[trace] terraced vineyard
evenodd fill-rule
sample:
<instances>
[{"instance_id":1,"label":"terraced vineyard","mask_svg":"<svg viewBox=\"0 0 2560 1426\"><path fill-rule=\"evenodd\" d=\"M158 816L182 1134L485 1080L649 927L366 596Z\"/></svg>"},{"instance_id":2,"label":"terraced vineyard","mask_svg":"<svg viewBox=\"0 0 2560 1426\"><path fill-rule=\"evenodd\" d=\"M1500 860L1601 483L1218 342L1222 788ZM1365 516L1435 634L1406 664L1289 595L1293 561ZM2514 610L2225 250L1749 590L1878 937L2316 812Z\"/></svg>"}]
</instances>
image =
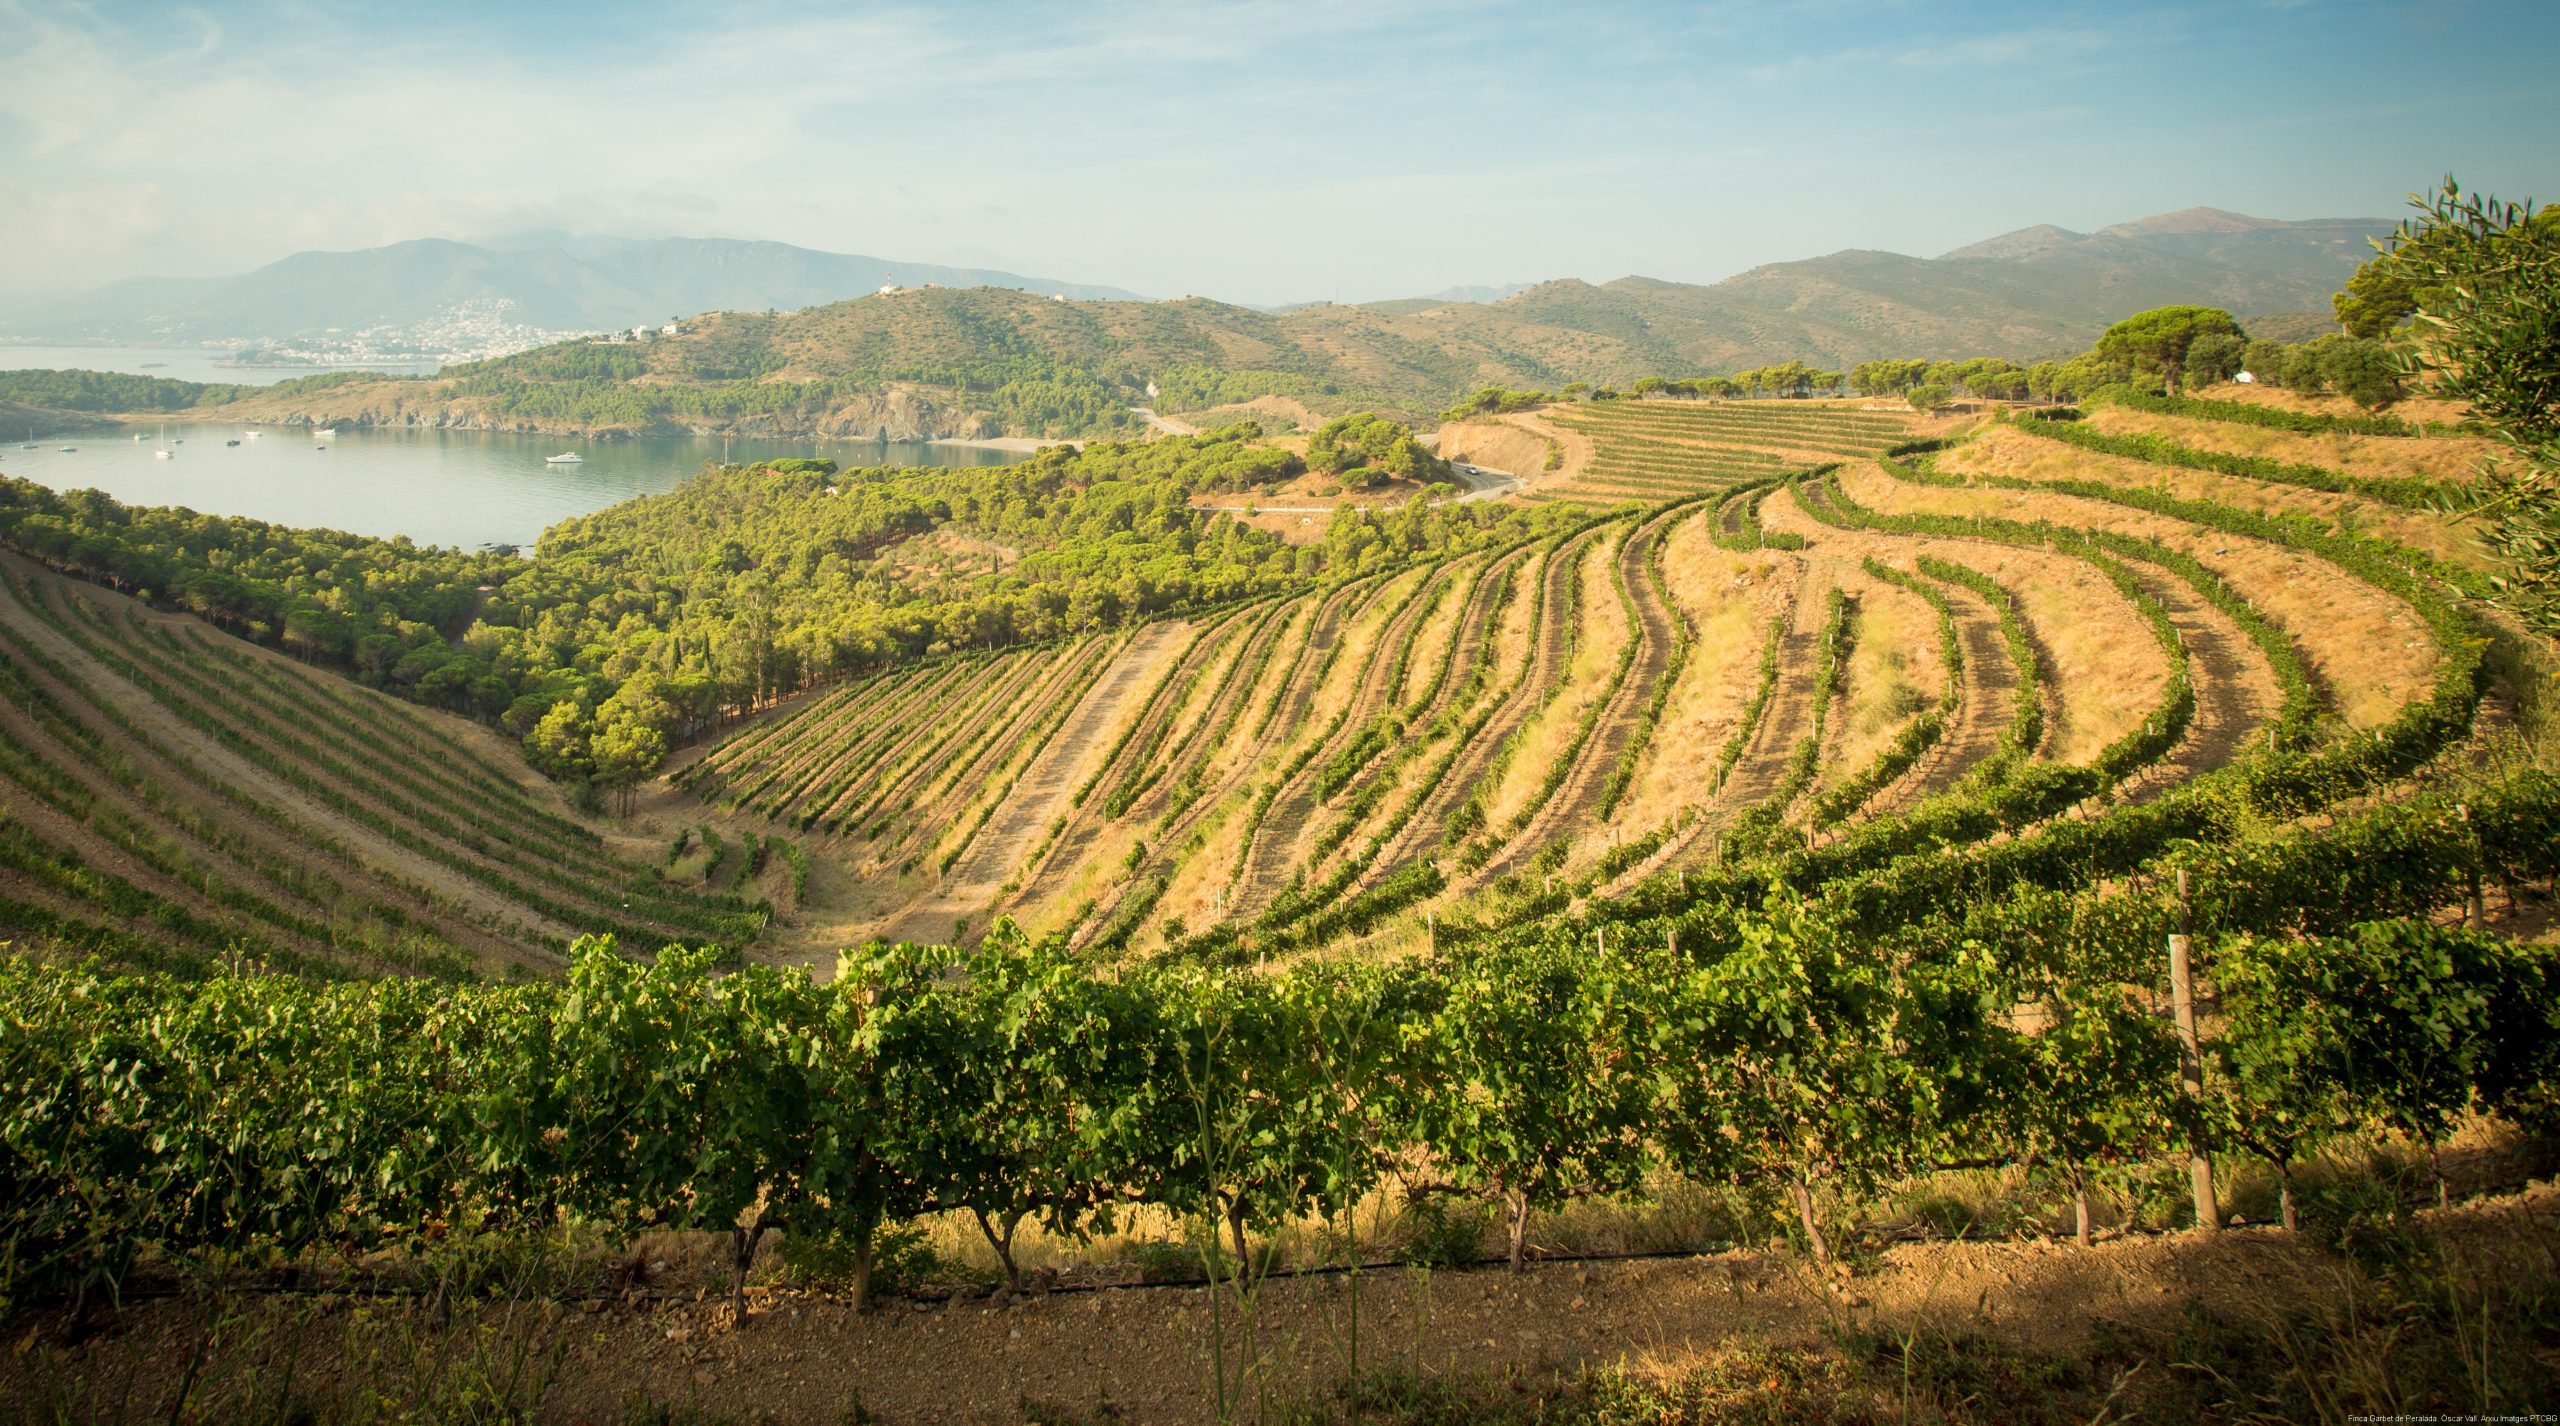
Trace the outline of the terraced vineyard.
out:
<instances>
[{"instance_id":1,"label":"terraced vineyard","mask_svg":"<svg viewBox=\"0 0 2560 1426\"><path fill-rule=\"evenodd\" d=\"M1549 417L1557 427L1587 436L1595 445L1591 461L1568 480L1539 488L1536 498L1602 502L1675 500L1739 483L1763 480L1821 461L1874 456L1909 436L1913 424L1906 413L1794 402L1619 401L1568 407Z\"/></svg>"},{"instance_id":2,"label":"terraced vineyard","mask_svg":"<svg viewBox=\"0 0 2560 1426\"><path fill-rule=\"evenodd\" d=\"M454 978L557 965L575 937L606 932L641 950L675 941L743 947L760 933L766 913L752 896L672 886L657 871L626 860L486 730L392 700L209 629L4 556L0 560L0 913L24 947L180 970L251 961L322 975L409 973Z\"/></svg>"},{"instance_id":3,"label":"terraced vineyard","mask_svg":"<svg viewBox=\"0 0 2560 1426\"><path fill-rule=\"evenodd\" d=\"M779 836L810 836L864 888L853 931L911 940L973 939L1001 915L1092 952L1269 957L1357 940L1404 948L1598 896L1770 866L1879 871L1984 837L2020 845L2177 798L2212 775L2251 786L2300 760L2381 745L2413 767L2464 744L2438 721L2470 707L2477 574L2405 544L2277 517L2342 511L2335 483L2199 473L2091 450L2115 425L2005 420L1885 456L1912 428L1902 415L1807 404L1621 401L1545 413L1594 443L1589 466L1554 493L1593 511L1560 535L1073 643L946 659L847 685L742 731L672 776L710 812ZM2405 537L2427 518L2395 511Z\"/></svg>"}]
</instances>

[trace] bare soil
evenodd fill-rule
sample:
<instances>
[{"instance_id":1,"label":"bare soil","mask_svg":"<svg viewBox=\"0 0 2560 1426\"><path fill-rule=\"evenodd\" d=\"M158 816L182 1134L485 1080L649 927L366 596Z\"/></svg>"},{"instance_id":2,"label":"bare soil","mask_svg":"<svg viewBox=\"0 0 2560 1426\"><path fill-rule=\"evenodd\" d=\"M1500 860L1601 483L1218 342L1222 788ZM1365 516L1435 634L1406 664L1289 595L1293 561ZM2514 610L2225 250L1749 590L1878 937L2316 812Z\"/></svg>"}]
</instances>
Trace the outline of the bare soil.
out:
<instances>
[{"instance_id":1,"label":"bare soil","mask_svg":"<svg viewBox=\"0 0 2560 1426\"><path fill-rule=\"evenodd\" d=\"M866 1314L829 1296L753 1289L743 1325L720 1299L466 1304L447 1323L394 1301L292 1296L248 1302L209 1356L201 1304L174 1297L130 1303L106 1332L65 1347L38 1321L20 1320L17 1347L0 1366L0 1402L125 1404L122 1419L150 1419L191 1366L204 1396L272 1387L288 1373L310 1395L342 1391L366 1360L351 1344L417 1339L466 1343L442 1369L489 1357L525 1361L539 1389L541 1421L607 1426L643 1402L782 1426L864 1419L888 1423L1008 1423L1066 1415L1166 1426L1216 1420L1212 1354L1259 1356L1275 1396L1313 1393L1357 1366L1448 1378L1503 1368L1539 1373L1610 1364L1663 1373L1743 1347L1821 1352L1856 1334L1964 1333L2010 1347L2070 1355L2100 1331L2166 1336L2196 1303L2231 1319L2260 1320L2341 1303L2351 1274L2306 1236L2261 1230L2106 1237L2087 1250L2055 1240L1900 1244L1867 1258L1853 1275L1825 1280L1800 1257L1773 1251L1534 1265L1521 1272L1373 1269L1357 1283L1358 1337L1350 1333L1353 1283L1337 1277L1274 1280L1262 1288L1248 1339L1229 1300L1213 1319L1211 1293L1196 1287L1132 1288L890 1302ZM2560 1193L2547 1186L2423 1215L2447 1238L2528 1257L2560 1227Z\"/></svg>"}]
</instances>

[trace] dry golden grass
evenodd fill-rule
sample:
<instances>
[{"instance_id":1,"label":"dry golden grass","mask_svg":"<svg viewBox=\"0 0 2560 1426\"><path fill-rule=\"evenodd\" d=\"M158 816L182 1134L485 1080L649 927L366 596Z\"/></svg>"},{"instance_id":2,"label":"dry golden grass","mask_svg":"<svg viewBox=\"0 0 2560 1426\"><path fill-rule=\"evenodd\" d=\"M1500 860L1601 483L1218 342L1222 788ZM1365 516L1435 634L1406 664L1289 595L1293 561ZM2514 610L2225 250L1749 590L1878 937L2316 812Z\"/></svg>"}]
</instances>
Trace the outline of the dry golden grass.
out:
<instances>
[{"instance_id":1,"label":"dry golden grass","mask_svg":"<svg viewBox=\"0 0 2560 1426\"><path fill-rule=\"evenodd\" d=\"M1158 759L1169 758L1195 730L1216 716L1222 706L1219 696L1231 675L1240 677L1239 665L1251 657L1259 615L1249 611L1235 621L1232 633L1210 659L1173 714L1152 755Z\"/></svg>"},{"instance_id":2,"label":"dry golden grass","mask_svg":"<svg viewBox=\"0 0 2560 1426\"><path fill-rule=\"evenodd\" d=\"M1020 865L1012 870L1019 887L1003 899L1001 909L1036 935L1065 928L1066 915L1104 887L1106 877L1122 874L1118 865L1144 829L1137 823L1120 821L1094 826L1091 818L1077 818L1046 854L1046 866ZM1179 676L1176 669L1203 625L1179 620L1170 633L1146 653L1141 677L1130 685L1110 715L1074 755L1057 810L1068 814L1067 798L1105 765L1120 737L1142 717L1160 681ZM1063 889L1034 891L1035 876L1048 887ZM1045 822L1035 837L1046 838Z\"/></svg>"},{"instance_id":3,"label":"dry golden grass","mask_svg":"<svg viewBox=\"0 0 2560 1426\"><path fill-rule=\"evenodd\" d=\"M2328 563L2278 546L2089 499L2009 490L1955 490L1904 485L1875 472L1855 480L1852 490L1873 493L1883 509L1928 509L2062 523L2160 539L2206 563L2287 633L2344 718L2357 728L2378 726L2427 690L2439 658L2423 623L2407 605ZM2148 468L2011 433L1995 431L1940 458L1940 469L2029 478L2113 479L2134 484Z\"/></svg>"},{"instance_id":4,"label":"dry golden grass","mask_svg":"<svg viewBox=\"0 0 2560 1426\"><path fill-rule=\"evenodd\" d=\"M1157 927L1168 918L1179 919L1187 929L1197 930L1223 918L1230 873L1243 845L1243 818L1251 803L1250 784L1218 802L1173 850L1179 854L1170 881L1149 919ZM1144 948L1143 936L1135 943Z\"/></svg>"},{"instance_id":5,"label":"dry golden grass","mask_svg":"<svg viewBox=\"0 0 2560 1426\"><path fill-rule=\"evenodd\" d=\"M2109 433L2156 435L2191 447L2315 466L2355 475L2383 479L2417 478L2451 481L2469 481L2492 448L2483 441L2449 437L2417 438L2361 436L2343 433L2309 434L2103 406L2090 410L2084 421L2092 428Z\"/></svg>"},{"instance_id":6,"label":"dry golden grass","mask_svg":"<svg viewBox=\"0 0 2560 1426\"><path fill-rule=\"evenodd\" d=\"M1424 593L1423 600L1430 605L1417 625L1399 686L1386 691L1390 705L1401 705L1430 687L1459 632L1470 603L1470 586L1486 561L1472 558L1459 562L1439 589ZM1453 669L1452 677L1464 676Z\"/></svg>"},{"instance_id":7,"label":"dry golden grass","mask_svg":"<svg viewBox=\"0 0 2560 1426\"><path fill-rule=\"evenodd\" d=\"M2056 705L2043 755L2062 763L2085 761L2140 722L2158 703L2167 683L2167 659L2136 610L2104 576L2080 559L2004 545L1958 541L1950 556L1993 576L2018 596L2020 610L2049 665ZM2013 492L1977 492L1908 485L1892 479L1871 464L1858 464L1842 472L1850 498L1868 508L1899 513L2000 514L2029 519L2036 516L2004 507ZM2056 499L2028 494L2023 500Z\"/></svg>"},{"instance_id":8,"label":"dry golden grass","mask_svg":"<svg viewBox=\"0 0 2560 1426\"><path fill-rule=\"evenodd\" d=\"M1632 835L1649 830L1708 797L1706 782L1715 755L1730 734L1759 679L1758 657L1771 619L1784 609L1799 566L1793 555L1722 550L1712 544L1711 513L1683 522L1664 543L1662 570L1673 600L1692 625L1692 648L1616 821Z\"/></svg>"},{"instance_id":9,"label":"dry golden grass","mask_svg":"<svg viewBox=\"0 0 2560 1426\"><path fill-rule=\"evenodd\" d=\"M2354 417L2370 414L2347 398L2336 396L2305 396L2281 388L2260 384L2223 383L2199 389L2194 394L2209 398L2319 415ZM2394 404L2386 414L2411 422L2457 422L2469 417L2467 404L2414 396Z\"/></svg>"},{"instance_id":10,"label":"dry golden grass","mask_svg":"<svg viewBox=\"0 0 2560 1426\"><path fill-rule=\"evenodd\" d=\"M1831 577L1859 600L1858 631L1847 666L1845 691L1830 713L1831 734L1816 792L1859 777L1906 725L1937 702L1948 671L1940 645L1935 610L1917 595L1868 576L1854 561L1838 562Z\"/></svg>"},{"instance_id":11,"label":"dry golden grass","mask_svg":"<svg viewBox=\"0 0 2560 1426\"><path fill-rule=\"evenodd\" d=\"M2102 480L2115 485L2162 490L2182 498L2207 500L2258 513L2301 513L2332 521L2350 520L2358 527L2440 559L2476 568L2488 568L2493 561L2470 527L2436 517L2346 495L2148 463L2083 451L2008 429L1994 429L1940 460L1942 469L2041 480Z\"/></svg>"}]
</instances>

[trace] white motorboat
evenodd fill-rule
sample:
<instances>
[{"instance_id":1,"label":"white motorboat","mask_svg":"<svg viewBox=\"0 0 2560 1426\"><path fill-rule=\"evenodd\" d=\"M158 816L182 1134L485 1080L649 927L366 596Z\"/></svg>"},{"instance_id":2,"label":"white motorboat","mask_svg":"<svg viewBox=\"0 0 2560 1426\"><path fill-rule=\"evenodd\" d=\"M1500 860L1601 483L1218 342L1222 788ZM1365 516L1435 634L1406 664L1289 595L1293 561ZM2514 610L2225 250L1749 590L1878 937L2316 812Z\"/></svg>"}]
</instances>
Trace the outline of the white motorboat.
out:
<instances>
[{"instance_id":1,"label":"white motorboat","mask_svg":"<svg viewBox=\"0 0 2560 1426\"><path fill-rule=\"evenodd\" d=\"M253 429L244 432L245 438L252 441L262 438L263 432Z\"/></svg>"},{"instance_id":2,"label":"white motorboat","mask_svg":"<svg viewBox=\"0 0 2560 1426\"><path fill-rule=\"evenodd\" d=\"M314 430L313 434L316 439L323 440L333 439L338 434L335 427L321 428Z\"/></svg>"},{"instance_id":3,"label":"white motorboat","mask_svg":"<svg viewBox=\"0 0 2560 1426\"><path fill-rule=\"evenodd\" d=\"M579 464L583 463L583 457L572 451L551 456L546 458L546 464L556 465Z\"/></svg>"}]
</instances>

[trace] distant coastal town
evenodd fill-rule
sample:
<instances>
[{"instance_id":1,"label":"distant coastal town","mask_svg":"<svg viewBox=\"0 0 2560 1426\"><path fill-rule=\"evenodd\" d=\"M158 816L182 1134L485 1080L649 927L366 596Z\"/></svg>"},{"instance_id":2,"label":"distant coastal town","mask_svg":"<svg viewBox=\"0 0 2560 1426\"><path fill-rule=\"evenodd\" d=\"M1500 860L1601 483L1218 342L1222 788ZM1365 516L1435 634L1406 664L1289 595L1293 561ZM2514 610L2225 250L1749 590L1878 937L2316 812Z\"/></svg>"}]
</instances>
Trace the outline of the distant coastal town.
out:
<instances>
[{"instance_id":1,"label":"distant coastal town","mask_svg":"<svg viewBox=\"0 0 2560 1426\"><path fill-rule=\"evenodd\" d=\"M515 319L516 303L503 297L466 300L425 321L348 329L328 328L318 333L239 346L221 365L243 367L307 366L321 368L399 364L444 365L492 359L590 334L582 331L547 329Z\"/></svg>"}]
</instances>

